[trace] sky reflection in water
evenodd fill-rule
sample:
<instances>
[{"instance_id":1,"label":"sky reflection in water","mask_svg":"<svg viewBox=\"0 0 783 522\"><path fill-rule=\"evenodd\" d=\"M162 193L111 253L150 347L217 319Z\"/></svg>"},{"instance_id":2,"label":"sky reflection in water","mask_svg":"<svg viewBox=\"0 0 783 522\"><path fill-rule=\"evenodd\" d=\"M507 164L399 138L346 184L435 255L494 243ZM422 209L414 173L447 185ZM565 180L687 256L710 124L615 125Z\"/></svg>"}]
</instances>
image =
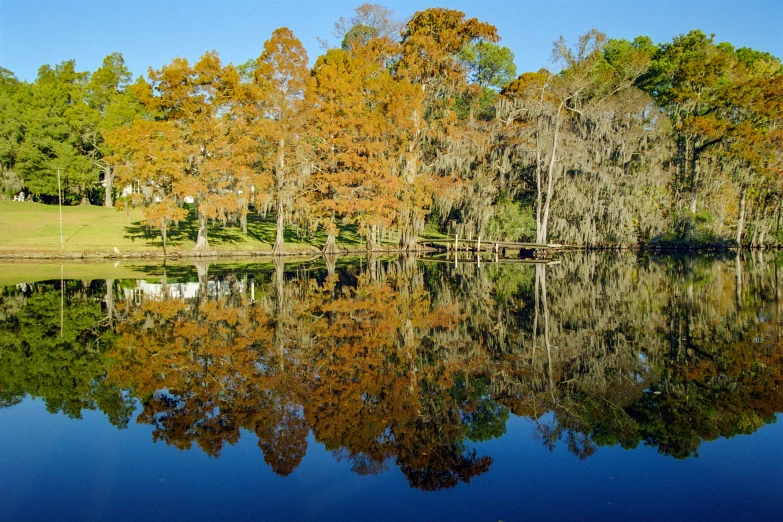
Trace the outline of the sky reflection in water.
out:
<instances>
[{"instance_id":1,"label":"sky reflection in water","mask_svg":"<svg viewBox=\"0 0 783 522\"><path fill-rule=\"evenodd\" d=\"M783 516L781 426L773 422L783 407L783 349L780 345L777 259L746 255L744 259L573 256L556 265L417 263L396 259L332 266L285 264L242 267L173 266L149 268L146 283L133 280L64 281L62 338L60 334L60 280L4 288L0 300L0 419L0 519L190 518L317 519L375 518L514 520L529 518L612 518L777 519Z\"/></svg>"}]
</instances>

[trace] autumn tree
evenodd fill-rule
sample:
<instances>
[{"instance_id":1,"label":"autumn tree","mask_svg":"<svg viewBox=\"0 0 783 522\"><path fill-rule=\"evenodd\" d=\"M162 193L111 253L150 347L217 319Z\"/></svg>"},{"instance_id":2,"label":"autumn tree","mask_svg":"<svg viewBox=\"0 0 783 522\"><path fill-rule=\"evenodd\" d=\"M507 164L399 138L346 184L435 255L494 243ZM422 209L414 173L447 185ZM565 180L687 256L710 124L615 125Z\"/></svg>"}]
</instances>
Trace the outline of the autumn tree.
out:
<instances>
[{"instance_id":1,"label":"autumn tree","mask_svg":"<svg viewBox=\"0 0 783 522\"><path fill-rule=\"evenodd\" d=\"M279 254L284 253L284 231L286 214L292 212L296 198L303 187L303 179L309 171L309 160L307 146L307 121L309 117L308 100L305 96L310 76L307 53L301 43L288 28L281 28L274 31L271 38L265 42L263 52L256 61L254 87L258 89L256 97L259 111L254 128L262 141L263 153L267 159L265 168L272 173L271 193L276 215L276 233L273 252Z\"/></svg>"},{"instance_id":2,"label":"autumn tree","mask_svg":"<svg viewBox=\"0 0 783 522\"><path fill-rule=\"evenodd\" d=\"M148 161L159 155L164 163L170 189L169 195L180 203L191 197L195 205L198 222L198 232L195 249L200 250L208 249L207 227L209 218L224 222L246 212L248 199L255 176L253 166L257 156L254 152L254 141L247 132L246 120L234 118L231 110L245 93L241 88L239 74L233 66L222 66L216 52L206 54L192 66L184 59L178 58L160 70L149 70L150 84L140 84L136 91L147 112L154 116L160 132L147 133L149 123L139 119L130 129L118 128L118 134L127 134L117 140L127 142L131 155L135 154L132 135L138 132L151 138L149 144L154 148L146 154ZM121 148L117 152L117 157L122 157L127 151ZM140 169L146 169L141 160L134 165ZM155 154L155 146L162 148L163 154ZM156 185L165 185L155 179Z\"/></svg>"},{"instance_id":3,"label":"autumn tree","mask_svg":"<svg viewBox=\"0 0 783 522\"><path fill-rule=\"evenodd\" d=\"M368 47L355 48L350 52L339 49L331 50L319 59L315 66L313 91L316 102L313 124L318 137L317 167L310 180L312 188L308 196L313 222L324 227L328 235L325 252L334 252L338 218L357 223L368 238L368 249L375 249L378 231L399 219L399 199L406 188L400 184L400 155L404 154L412 126L408 118L410 105L418 100L416 89L408 81L395 79L384 66L372 40Z\"/></svg>"},{"instance_id":4,"label":"autumn tree","mask_svg":"<svg viewBox=\"0 0 783 522\"><path fill-rule=\"evenodd\" d=\"M458 121L455 105L457 99L471 89L468 83L466 63L460 59L460 52L467 46L481 42L496 42L498 38L495 27L474 18L466 19L463 12L438 8L418 12L410 19L403 30L400 58L396 74L422 89L423 103L412 105L409 116L413 126L408 134L402 174L403 190L400 197L402 207L398 225L401 229L401 247L414 250L417 235L423 229L424 219L432 203L432 193L447 201L454 199L453 188L457 181L455 172L446 164L439 164L441 156Z\"/></svg>"},{"instance_id":5,"label":"autumn tree","mask_svg":"<svg viewBox=\"0 0 783 522\"><path fill-rule=\"evenodd\" d=\"M743 234L747 211L753 212L753 230L750 242L751 246L764 246L766 233L771 227L766 218L767 214L779 210L781 198L780 183L780 157L781 115L780 60L770 55L742 47L735 52L737 63L733 71L731 84L726 89L724 107L719 113L728 123L726 135L716 155L721 164L721 170L727 172L729 181L737 185L739 196L739 209L737 219L736 242L739 247L743 244Z\"/></svg>"},{"instance_id":6,"label":"autumn tree","mask_svg":"<svg viewBox=\"0 0 783 522\"><path fill-rule=\"evenodd\" d=\"M138 119L129 127L121 127L107 133L105 137L107 146L119 152L108 159L116 179L133 190L139 190L137 197L142 200L145 224L160 230L164 255L166 254L166 241L169 228L187 216L187 210L182 207L182 199L175 191L175 183L182 183L183 172L182 167L193 153L192 147L187 146L181 138L178 129L172 122Z\"/></svg>"}]
</instances>

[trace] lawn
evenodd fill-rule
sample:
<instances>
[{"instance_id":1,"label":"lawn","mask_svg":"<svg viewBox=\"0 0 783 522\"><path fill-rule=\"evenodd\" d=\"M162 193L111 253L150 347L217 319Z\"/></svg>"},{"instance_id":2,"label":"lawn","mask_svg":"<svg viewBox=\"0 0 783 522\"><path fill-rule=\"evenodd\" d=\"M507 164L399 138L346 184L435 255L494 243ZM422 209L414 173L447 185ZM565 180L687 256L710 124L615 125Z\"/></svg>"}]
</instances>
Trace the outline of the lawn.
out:
<instances>
[{"instance_id":1,"label":"lawn","mask_svg":"<svg viewBox=\"0 0 783 522\"><path fill-rule=\"evenodd\" d=\"M27 254L52 253L113 254L115 248L122 253L139 252L161 252L162 246L159 232L141 225L142 215L140 209L132 209L129 215L122 211L95 206L82 206L62 207L62 244L60 240L59 210L57 206L38 203L0 200L0 253ZM265 216L252 213L248 217L248 232L246 236L238 226L226 227L216 224L210 226L208 235L211 247L219 253L243 251L271 252L275 234L274 216ZM184 252L194 248L197 231L196 215L192 212L188 219L169 232L168 248L170 252ZM296 253L312 253L325 243L325 235L320 231L308 240L300 239L294 229L287 229L285 235L287 252ZM354 248L361 247L365 240L357 234L355 226L344 226L337 240L339 245Z\"/></svg>"}]
</instances>

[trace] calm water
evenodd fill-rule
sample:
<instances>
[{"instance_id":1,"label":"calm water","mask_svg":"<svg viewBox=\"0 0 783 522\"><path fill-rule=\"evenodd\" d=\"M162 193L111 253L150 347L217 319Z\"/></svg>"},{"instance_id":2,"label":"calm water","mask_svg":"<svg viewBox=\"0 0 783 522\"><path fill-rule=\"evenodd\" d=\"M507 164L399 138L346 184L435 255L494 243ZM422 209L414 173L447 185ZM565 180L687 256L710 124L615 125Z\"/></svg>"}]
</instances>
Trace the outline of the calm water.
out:
<instances>
[{"instance_id":1,"label":"calm water","mask_svg":"<svg viewBox=\"0 0 783 522\"><path fill-rule=\"evenodd\" d=\"M0 288L0 520L181 519L323 520L378 519L438 520L613 519L783 520L783 427L775 422L783 407L783 351L778 277L783 258L746 254L742 257L564 256L557 265L396 259L249 265L89 266L82 276L52 280L52 267L12 268L21 283Z\"/></svg>"}]
</instances>

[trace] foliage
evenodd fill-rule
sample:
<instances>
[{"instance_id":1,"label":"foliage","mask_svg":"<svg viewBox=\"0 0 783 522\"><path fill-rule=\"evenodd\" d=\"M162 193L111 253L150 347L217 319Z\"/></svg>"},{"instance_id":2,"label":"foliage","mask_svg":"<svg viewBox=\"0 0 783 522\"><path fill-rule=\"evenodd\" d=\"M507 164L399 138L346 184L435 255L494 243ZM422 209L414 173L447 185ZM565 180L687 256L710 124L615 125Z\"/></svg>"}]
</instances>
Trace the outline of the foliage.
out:
<instances>
[{"instance_id":1,"label":"foliage","mask_svg":"<svg viewBox=\"0 0 783 522\"><path fill-rule=\"evenodd\" d=\"M527 71L517 77L512 51L502 46L495 26L448 8L423 9L403 23L389 7L365 3L335 23L334 34L341 44L318 57L312 70L303 45L287 27L274 30L259 56L238 66L222 64L216 52L205 53L195 64L179 58L133 83L120 53L109 54L95 72L78 71L73 61L42 67L34 83L19 82L9 70L0 70L0 174L6 195L24 190L51 204L58 198L57 173L61 174L65 204L101 200L109 208L116 199L146 207L146 223L159 229L163 244L183 219L185 202L193 201L199 223L196 248L209 249L209 224L248 231L248 215L254 210L275 216L274 253L284 253L287 225L301 238L320 232L327 236L326 251L335 252L337 226L355 226L373 251L392 230L402 251L414 250L426 222L436 223L440 232L472 237L520 236L521 217L532 211L536 243L556 242L591 248L654 244L729 245L757 248L776 245L780 239L782 131L781 60L767 52L734 46L696 29L655 46L650 38L613 39L593 28L570 45L562 37L552 44L551 70Z\"/></svg>"}]
</instances>

